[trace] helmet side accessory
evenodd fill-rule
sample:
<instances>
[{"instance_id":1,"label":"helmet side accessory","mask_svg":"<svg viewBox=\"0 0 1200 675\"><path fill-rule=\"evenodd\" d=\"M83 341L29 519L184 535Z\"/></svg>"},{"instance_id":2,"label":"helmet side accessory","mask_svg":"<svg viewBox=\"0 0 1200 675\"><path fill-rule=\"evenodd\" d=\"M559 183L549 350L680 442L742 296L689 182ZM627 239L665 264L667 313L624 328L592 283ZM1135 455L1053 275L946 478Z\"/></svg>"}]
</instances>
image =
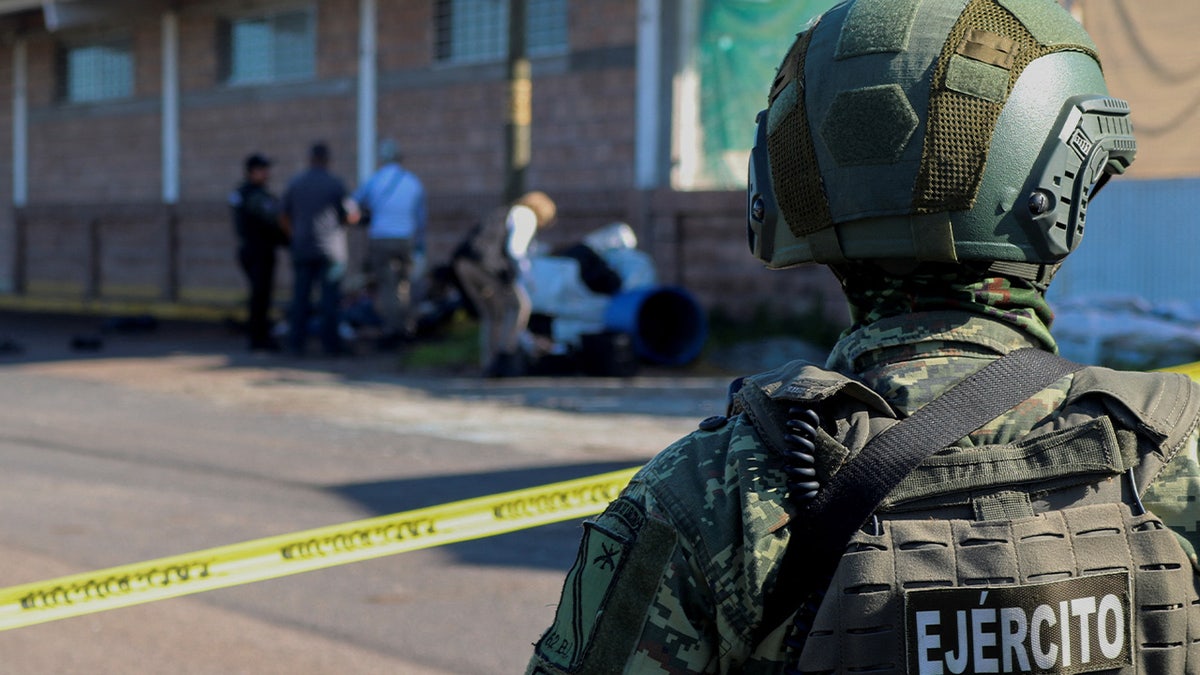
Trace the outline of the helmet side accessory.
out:
<instances>
[{"instance_id":1,"label":"helmet side accessory","mask_svg":"<svg viewBox=\"0 0 1200 675\"><path fill-rule=\"evenodd\" d=\"M1116 98L1080 95L1073 97L1064 104L1059 133L1047 142L1046 159L1039 162L1041 173L1031 176L1031 189L1027 190L1025 204L1016 203L1015 208L1024 208L1034 233L1031 239L1045 243L1044 255L1049 258L1061 258L1075 250L1083 236L1087 206L1111 176L1123 174L1135 157L1137 148L1130 120L1128 103Z\"/></svg>"}]
</instances>

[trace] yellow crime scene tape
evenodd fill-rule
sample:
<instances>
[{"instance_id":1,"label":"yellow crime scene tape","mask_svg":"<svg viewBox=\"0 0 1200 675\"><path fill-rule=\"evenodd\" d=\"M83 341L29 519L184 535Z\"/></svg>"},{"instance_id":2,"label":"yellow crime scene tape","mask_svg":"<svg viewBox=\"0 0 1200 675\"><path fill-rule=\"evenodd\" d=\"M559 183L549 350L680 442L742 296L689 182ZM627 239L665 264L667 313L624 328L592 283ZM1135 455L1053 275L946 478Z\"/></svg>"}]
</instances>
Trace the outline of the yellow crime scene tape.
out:
<instances>
[{"instance_id":1,"label":"yellow crime scene tape","mask_svg":"<svg viewBox=\"0 0 1200 675\"><path fill-rule=\"evenodd\" d=\"M0 631L306 572L395 554L492 536L600 513L621 492L638 468L632 468L584 478L255 540L101 570L0 589Z\"/></svg>"},{"instance_id":2,"label":"yellow crime scene tape","mask_svg":"<svg viewBox=\"0 0 1200 675\"><path fill-rule=\"evenodd\" d=\"M622 491L639 467L584 478L260 539L96 571L0 589L0 631L275 578L422 549L493 536L600 513ZM1181 373L1200 382L1200 362L1161 369Z\"/></svg>"},{"instance_id":3,"label":"yellow crime scene tape","mask_svg":"<svg viewBox=\"0 0 1200 675\"><path fill-rule=\"evenodd\" d=\"M1195 362L1193 363L1186 364L1160 369L1165 372L1174 372L1186 375L1193 380L1200 382L1200 362Z\"/></svg>"}]
</instances>

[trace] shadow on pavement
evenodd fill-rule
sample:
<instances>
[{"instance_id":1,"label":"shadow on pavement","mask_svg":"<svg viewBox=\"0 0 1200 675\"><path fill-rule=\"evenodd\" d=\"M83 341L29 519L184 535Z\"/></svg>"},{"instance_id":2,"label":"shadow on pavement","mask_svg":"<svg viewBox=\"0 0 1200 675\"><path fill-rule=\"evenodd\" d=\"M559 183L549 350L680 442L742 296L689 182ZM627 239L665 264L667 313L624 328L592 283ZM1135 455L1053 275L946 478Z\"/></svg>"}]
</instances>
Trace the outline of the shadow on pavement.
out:
<instances>
[{"instance_id":1,"label":"shadow on pavement","mask_svg":"<svg viewBox=\"0 0 1200 675\"><path fill-rule=\"evenodd\" d=\"M636 467L635 463L597 462L592 463L535 467L481 473L392 480L342 485L331 488L333 493L361 505L378 515L385 515L565 481ZM449 545L443 549L462 562L475 565L531 568L565 569L573 558L580 536L579 520L570 520L520 531Z\"/></svg>"},{"instance_id":2,"label":"shadow on pavement","mask_svg":"<svg viewBox=\"0 0 1200 675\"><path fill-rule=\"evenodd\" d=\"M0 365L36 362L165 356L182 353L216 353L231 352L244 344L244 339L233 326L215 323L159 320L148 316L92 316L30 312L0 311L0 346L9 345L8 349L0 349Z\"/></svg>"},{"instance_id":3,"label":"shadow on pavement","mask_svg":"<svg viewBox=\"0 0 1200 675\"><path fill-rule=\"evenodd\" d=\"M144 317L106 317L6 311L0 313L0 368L10 364L111 359L153 358L186 355L219 356L219 365L209 366L213 370L251 368L279 370L281 380L293 384L299 382L290 375L299 371L333 376L343 386L394 385L417 389L432 397L490 401L583 414L621 413L702 418L724 409L724 393L730 377L694 376L682 370L657 370L632 378L583 377L537 377L489 380L460 373L404 372L398 354L365 349L356 355L336 358L315 354L304 359L270 354L250 354L244 347L245 339L236 326L213 323L161 320ZM5 340L14 348L5 351Z\"/></svg>"}]
</instances>

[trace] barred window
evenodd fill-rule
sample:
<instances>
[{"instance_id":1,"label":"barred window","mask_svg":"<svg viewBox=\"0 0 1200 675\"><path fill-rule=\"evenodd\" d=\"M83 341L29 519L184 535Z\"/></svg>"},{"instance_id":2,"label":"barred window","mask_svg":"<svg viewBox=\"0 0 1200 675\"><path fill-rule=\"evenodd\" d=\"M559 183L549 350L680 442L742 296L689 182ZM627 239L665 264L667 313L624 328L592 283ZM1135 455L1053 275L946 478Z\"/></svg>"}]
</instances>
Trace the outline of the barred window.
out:
<instances>
[{"instance_id":1,"label":"barred window","mask_svg":"<svg viewBox=\"0 0 1200 675\"><path fill-rule=\"evenodd\" d=\"M306 79L314 76L316 68L316 25L314 9L308 8L232 19L222 23L220 30L220 44L222 79L229 84L257 84Z\"/></svg>"},{"instance_id":2,"label":"barred window","mask_svg":"<svg viewBox=\"0 0 1200 675\"><path fill-rule=\"evenodd\" d=\"M128 98L134 95L134 61L131 39L118 39L81 45L64 46L60 51L59 72L60 99L72 103L95 102Z\"/></svg>"},{"instance_id":3,"label":"barred window","mask_svg":"<svg viewBox=\"0 0 1200 675\"><path fill-rule=\"evenodd\" d=\"M438 0L436 19L437 36L436 53L438 61L458 63L474 63L498 61L506 58L508 37L508 0ZM526 42L528 55L532 57L560 54L567 50L567 11L566 0L526 0Z\"/></svg>"}]
</instances>

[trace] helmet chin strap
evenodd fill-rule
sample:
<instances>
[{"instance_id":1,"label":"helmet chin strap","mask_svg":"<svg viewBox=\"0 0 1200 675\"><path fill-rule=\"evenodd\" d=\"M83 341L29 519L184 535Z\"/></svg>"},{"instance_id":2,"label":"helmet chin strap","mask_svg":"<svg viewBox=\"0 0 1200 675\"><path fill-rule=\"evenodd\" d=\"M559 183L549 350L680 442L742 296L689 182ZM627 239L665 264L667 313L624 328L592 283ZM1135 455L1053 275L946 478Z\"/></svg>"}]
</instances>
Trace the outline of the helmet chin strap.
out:
<instances>
[{"instance_id":1,"label":"helmet chin strap","mask_svg":"<svg viewBox=\"0 0 1200 675\"><path fill-rule=\"evenodd\" d=\"M1023 279L1031 282L1038 290L1045 292L1049 284L1061 266L1061 262L1048 264L1040 263L1031 263L1008 261L994 261L987 267L987 271L992 274Z\"/></svg>"}]
</instances>

